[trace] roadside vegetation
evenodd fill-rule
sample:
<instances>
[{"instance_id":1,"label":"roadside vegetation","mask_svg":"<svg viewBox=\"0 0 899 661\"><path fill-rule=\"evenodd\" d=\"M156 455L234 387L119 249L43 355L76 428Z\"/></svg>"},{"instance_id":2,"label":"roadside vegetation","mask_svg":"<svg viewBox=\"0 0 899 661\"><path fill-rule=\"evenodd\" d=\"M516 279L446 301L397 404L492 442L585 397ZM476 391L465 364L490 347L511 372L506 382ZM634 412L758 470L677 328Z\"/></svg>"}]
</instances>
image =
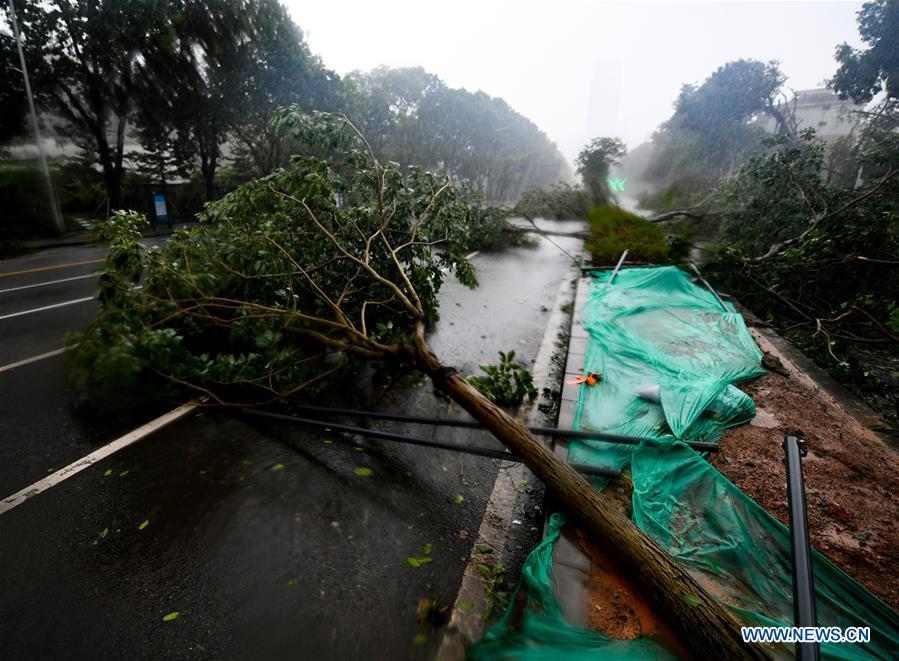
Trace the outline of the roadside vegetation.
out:
<instances>
[{"instance_id":1,"label":"roadside vegetation","mask_svg":"<svg viewBox=\"0 0 899 661\"><path fill-rule=\"evenodd\" d=\"M56 142L65 155L54 158L51 167L63 213L72 218L104 217L119 208L150 212L150 193L165 193L170 212L184 220L243 183L289 165L290 158L303 148L286 127L269 120L286 107L345 114L368 138L373 151L381 161L426 168L457 181L468 181L491 203L513 203L524 189L570 179L569 165L544 133L500 98L447 86L439 77L420 68L381 68L340 77L309 49L302 31L277 0L197 0L145 3L55 0L45 3L16 3L17 17L45 137ZM54 233L44 182L34 175L32 137L22 76L17 67L0 67L0 200L13 210L0 226L0 239ZM13 38L0 31L0 55L4 62L19 62ZM0 7L0 20L9 23L6 4Z\"/></svg>"}]
</instances>

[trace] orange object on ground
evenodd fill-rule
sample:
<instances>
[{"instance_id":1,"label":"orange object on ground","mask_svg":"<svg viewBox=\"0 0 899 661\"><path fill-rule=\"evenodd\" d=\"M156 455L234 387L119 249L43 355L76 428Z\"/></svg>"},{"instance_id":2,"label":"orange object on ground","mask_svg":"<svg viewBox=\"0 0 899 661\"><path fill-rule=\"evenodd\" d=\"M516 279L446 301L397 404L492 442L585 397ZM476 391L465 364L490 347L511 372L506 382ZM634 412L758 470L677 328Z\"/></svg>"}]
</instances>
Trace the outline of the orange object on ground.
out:
<instances>
[{"instance_id":1,"label":"orange object on ground","mask_svg":"<svg viewBox=\"0 0 899 661\"><path fill-rule=\"evenodd\" d=\"M576 376L573 380L566 381L567 384L578 384L585 383L590 386L596 385L601 379L601 375L594 372L590 372L586 375L580 375Z\"/></svg>"}]
</instances>

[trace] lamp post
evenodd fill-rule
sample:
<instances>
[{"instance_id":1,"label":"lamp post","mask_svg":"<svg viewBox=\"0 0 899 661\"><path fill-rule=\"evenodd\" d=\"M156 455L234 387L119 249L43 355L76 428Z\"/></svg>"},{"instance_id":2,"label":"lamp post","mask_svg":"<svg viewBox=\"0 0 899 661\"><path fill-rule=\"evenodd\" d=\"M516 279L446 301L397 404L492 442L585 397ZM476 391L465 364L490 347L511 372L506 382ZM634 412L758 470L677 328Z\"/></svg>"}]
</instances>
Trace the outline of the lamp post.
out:
<instances>
[{"instance_id":1,"label":"lamp post","mask_svg":"<svg viewBox=\"0 0 899 661\"><path fill-rule=\"evenodd\" d=\"M35 138L38 150L40 164L46 186L55 228L60 235L64 235L64 225L53 186L45 153L37 114L32 93L20 34L13 0L8 0L10 19L18 51L30 113L32 120Z\"/></svg>"}]
</instances>

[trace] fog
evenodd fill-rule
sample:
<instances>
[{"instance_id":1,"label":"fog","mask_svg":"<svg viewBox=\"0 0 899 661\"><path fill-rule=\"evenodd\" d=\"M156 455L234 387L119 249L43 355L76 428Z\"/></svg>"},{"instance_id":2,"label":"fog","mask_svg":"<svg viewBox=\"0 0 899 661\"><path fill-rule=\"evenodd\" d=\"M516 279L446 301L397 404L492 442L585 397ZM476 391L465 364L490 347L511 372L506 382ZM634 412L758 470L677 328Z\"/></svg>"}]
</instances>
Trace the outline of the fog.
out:
<instances>
[{"instance_id":1,"label":"fog","mask_svg":"<svg viewBox=\"0 0 899 661\"><path fill-rule=\"evenodd\" d=\"M502 97L546 132L570 161L584 144L597 135L621 137L631 149L647 139L660 123L669 117L682 84L701 82L719 66L734 59L779 60L788 79L785 87L796 90L820 87L835 71L834 48L839 43L861 46L854 17L862 2L567 2L528 1L508 3L461 0L450 3L395 1L375 3L341 0L319 3L286 0L293 18L303 29L314 52L339 73L371 69L382 64L394 67L422 66L451 85Z\"/></svg>"}]
</instances>

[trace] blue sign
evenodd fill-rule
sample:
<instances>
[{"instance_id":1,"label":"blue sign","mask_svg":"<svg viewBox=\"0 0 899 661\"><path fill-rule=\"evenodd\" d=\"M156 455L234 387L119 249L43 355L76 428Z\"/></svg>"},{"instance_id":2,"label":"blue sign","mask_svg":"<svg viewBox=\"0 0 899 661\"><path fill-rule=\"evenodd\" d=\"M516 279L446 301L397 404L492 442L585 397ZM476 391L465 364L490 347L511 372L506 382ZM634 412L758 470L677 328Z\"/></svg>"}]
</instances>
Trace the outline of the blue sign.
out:
<instances>
[{"instance_id":1,"label":"blue sign","mask_svg":"<svg viewBox=\"0 0 899 661\"><path fill-rule=\"evenodd\" d=\"M164 195L153 195L153 200L155 213L155 217L159 220L168 220L167 212L166 203Z\"/></svg>"}]
</instances>

